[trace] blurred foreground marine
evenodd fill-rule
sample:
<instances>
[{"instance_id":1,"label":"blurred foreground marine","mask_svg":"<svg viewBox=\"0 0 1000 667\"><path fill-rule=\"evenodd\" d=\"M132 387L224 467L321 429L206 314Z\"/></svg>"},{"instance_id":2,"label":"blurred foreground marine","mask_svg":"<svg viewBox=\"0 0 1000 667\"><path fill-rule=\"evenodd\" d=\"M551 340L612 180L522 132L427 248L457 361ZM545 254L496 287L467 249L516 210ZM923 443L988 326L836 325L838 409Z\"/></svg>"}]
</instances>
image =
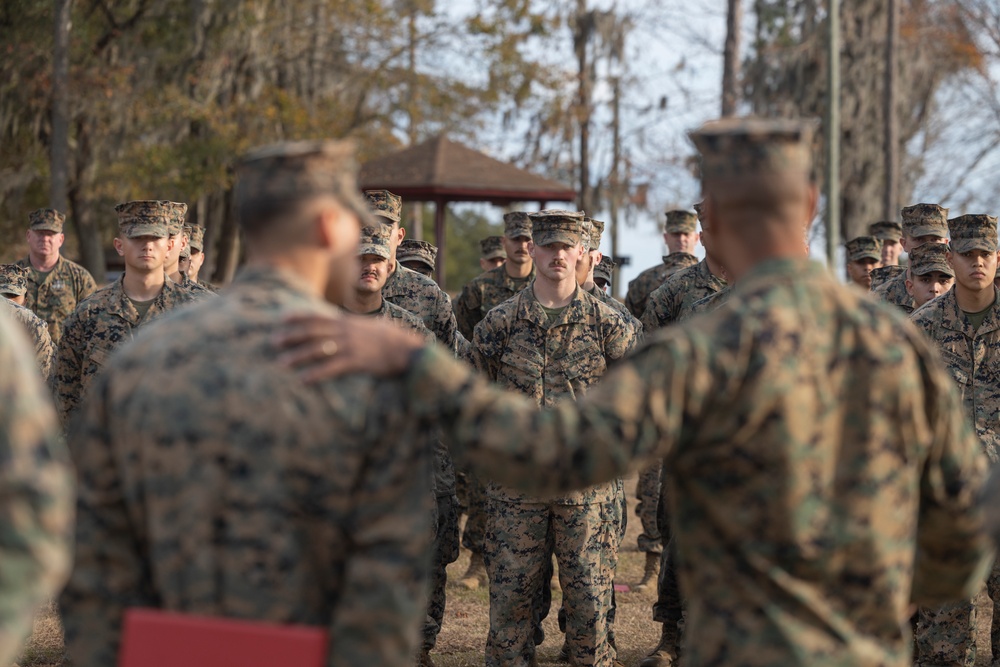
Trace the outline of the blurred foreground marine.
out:
<instances>
[{"instance_id":1,"label":"blurred foreground marine","mask_svg":"<svg viewBox=\"0 0 1000 667\"><path fill-rule=\"evenodd\" d=\"M654 335L631 357L619 363L584 398L539 411L533 400L500 390L444 354L393 328L328 320L293 322L289 340L308 339L288 362L312 364L311 378L365 369L388 375L404 372L413 410L446 426L455 458L529 493L552 494L609 480L654 457L661 457L676 503L672 508L680 578L689 606L685 665L908 667L911 648L907 622L911 603L934 605L971 596L980 587L993 559L978 501L988 464L947 371L921 333L897 313L836 281L826 268L807 259L805 220L813 219L819 194L810 176L813 125L795 121L729 119L708 124L691 135L701 154L706 216L736 287L724 304ZM321 359L314 351L326 342L339 345L338 355Z\"/></svg>"},{"instance_id":2,"label":"blurred foreground marine","mask_svg":"<svg viewBox=\"0 0 1000 667\"><path fill-rule=\"evenodd\" d=\"M963 416L971 419L983 450L994 466L1000 461L1000 425L996 422L1000 409L1000 313L996 307L997 295L994 280L997 272L998 244L997 218L986 215L965 215L948 221L950 248L945 256L955 275L954 288L915 311L911 317L916 324L939 349L962 397L964 405ZM974 600L970 597L965 600L938 608L922 608L919 613L916 634L917 664L923 666L975 664L977 651L977 612ZM1000 662L1000 607L992 615L993 664ZM995 566L987 582L987 593L996 606L1000 605L1000 571Z\"/></svg>"},{"instance_id":3,"label":"blurred foreground marine","mask_svg":"<svg viewBox=\"0 0 1000 667\"><path fill-rule=\"evenodd\" d=\"M0 581L0 664L11 665L20 650L22 641L31 630L34 613L43 602L58 592L69 573L71 562L73 504L73 473L68 454L58 434L57 421L48 395L25 345L23 332L5 317L0 316L0 414L0 454L3 458L3 473L0 477L0 557L4 574Z\"/></svg>"},{"instance_id":4,"label":"blurred foreground marine","mask_svg":"<svg viewBox=\"0 0 1000 667\"><path fill-rule=\"evenodd\" d=\"M123 610L128 606L148 606L181 612L326 627L331 635L328 665L399 667L415 659L419 626L425 619L432 528L431 449L427 438L414 433L402 409L407 400L399 383L379 382L364 374L308 387L273 355L273 339L285 317L293 313L344 317L322 297L338 295L354 283L360 220L375 224L356 189L353 148L340 142L299 142L257 149L238 165L236 207L246 243L247 266L220 297L179 312L149 328L95 380L91 399L69 441L80 483L76 530L78 550L74 572L62 598L67 650L74 665L115 665Z\"/></svg>"},{"instance_id":5,"label":"blurred foreground marine","mask_svg":"<svg viewBox=\"0 0 1000 667\"><path fill-rule=\"evenodd\" d=\"M30 255L17 263L29 270L28 285L24 305L33 311L48 324L49 332L54 344L58 345L62 334L62 323L73 311L80 302L96 290L94 278L85 268L62 257L60 251L65 239L63 231L66 216L52 209L39 209L30 214L27 235Z\"/></svg>"}]
</instances>

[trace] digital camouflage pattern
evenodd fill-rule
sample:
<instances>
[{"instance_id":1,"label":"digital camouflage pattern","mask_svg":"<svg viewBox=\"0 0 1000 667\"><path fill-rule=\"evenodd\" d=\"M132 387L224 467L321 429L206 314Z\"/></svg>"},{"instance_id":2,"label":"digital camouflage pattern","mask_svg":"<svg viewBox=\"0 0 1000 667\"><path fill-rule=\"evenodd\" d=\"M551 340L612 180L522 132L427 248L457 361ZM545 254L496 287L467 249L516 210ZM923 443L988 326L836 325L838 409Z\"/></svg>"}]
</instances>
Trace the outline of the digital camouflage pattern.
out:
<instances>
[{"instance_id":1,"label":"digital camouflage pattern","mask_svg":"<svg viewBox=\"0 0 1000 667\"><path fill-rule=\"evenodd\" d=\"M506 259L507 255L502 242L502 236L487 236L479 241L481 259L489 259L502 258Z\"/></svg>"},{"instance_id":2,"label":"digital camouflage pattern","mask_svg":"<svg viewBox=\"0 0 1000 667\"><path fill-rule=\"evenodd\" d=\"M108 362L116 349L133 339L135 330L174 309L194 301L198 298L192 291L168 280L142 319L123 289L123 275L119 280L103 288L84 300L66 321L64 338L58 343L56 360L50 381L58 410L64 425L68 425L71 416L78 409L93 378Z\"/></svg>"},{"instance_id":3,"label":"digital camouflage pattern","mask_svg":"<svg viewBox=\"0 0 1000 667\"><path fill-rule=\"evenodd\" d=\"M5 317L0 317L0 424L0 454L4 462L0 485L0 560L3 564L3 576L0 580L0 664L9 665L13 663L31 629L35 611L63 586L72 564L72 538L74 479L72 464L56 427L56 419L48 394L41 381L21 331Z\"/></svg>"},{"instance_id":4,"label":"digital camouflage pattern","mask_svg":"<svg viewBox=\"0 0 1000 667\"><path fill-rule=\"evenodd\" d=\"M875 290L889 280L895 277L906 273L908 267L904 266L895 265L876 268L872 270L870 274L871 278L871 286L870 291L875 292ZM904 276L904 293L905 291L905 274Z\"/></svg>"},{"instance_id":5,"label":"digital camouflage pattern","mask_svg":"<svg viewBox=\"0 0 1000 667\"><path fill-rule=\"evenodd\" d=\"M486 651L486 667L528 667L534 660L534 619L537 591L547 584L544 576L553 552L557 558L566 619L566 636L573 665L611 667L616 654L608 641L608 622L620 535L620 486L615 480L562 496L545 498L528 496L491 481L487 486L488 508L484 555L490 580L490 626ZM551 322L534 295L533 284L489 312L475 330L472 352L476 367L497 384L530 397L539 408L576 399L601 379L608 365L622 359L636 343L636 333L619 313L578 287L571 303ZM549 228L533 228L535 236L551 233Z\"/></svg>"},{"instance_id":6,"label":"digital camouflage pattern","mask_svg":"<svg viewBox=\"0 0 1000 667\"><path fill-rule=\"evenodd\" d=\"M1000 461L1000 362L1000 314L994 306L978 330L974 330L963 312L959 309L954 289L929 302L913 313L912 320L937 347L956 384L964 406L964 414L971 416L984 451L992 463Z\"/></svg>"},{"instance_id":7,"label":"digital camouflage pattern","mask_svg":"<svg viewBox=\"0 0 1000 667\"><path fill-rule=\"evenodd\" d=\"M43 379L47 380L50 376L55 355L56 349L49 335L46 323L28 309L12 301L0 296L0 310L13 320L18 322L28 337L28 341L32 344L37 365Z\"/></svg>"},{"instance_id":8,"label":"digital camouflage pattern","mask_svg":"<svg viewBox=\"0 0 1000 667\"><path fill-rule=\"evenodd\" d=\"M635 514L639 519L642 526L642 531L636 540L639 552L657 554L662 553L663 547L661 533L657 521L657 506L661 491L661 463L657 461L645 467L639 472L636 488L636 499Z\"/></svg>"},{"instance_id":9,"label":"digital camouflage pattern","mask_svg":"<svg viewBox=\"0 0 1000 667\"><path fill-rule=\"evenodd\" d=\"M901 210L902 220L902 229L904 233L912 238L917 238L923 236L935 236L945 239L948 235L948 217L949 209L944 208L937 204L921 203L905 207Z\"/></svg>"},{"instance_id":10,"label":"digital camouflage pattern","mask_svg":"<svg viewBox=\"0 0 1000 667\"><path fill-rule=\"evenodd\" d=\"M420 317L424 324L435 336L438 342L454 353L458 349L457 328L450 298L433 280L401 265L397 261L382 290L382 298Z\"/></svg>"},{"instance_id":11,"label":"digital camouflage pattern","mask_svg":"<svg viewBox=\"0 0 1000 667\"><path fill-rule=\"evenodd\" d=\"M662 257L662 263L644 271L629 283L625 301L625 305L636 318L641 319L646 309L649 295L663 284L668 278L681 270L694 266L698 263L697 257L688 253L673 253Z\"/></svg>"},{"instance_id":12,"label":"digital camouflage pattern","mask_svg":"<svg viewBox=\"0 0 1000 667\"><path fill-rule=\"evenodd\" d=\"M663 457L676 503L673 516L680 579L688 598L685 665L822 666L848 665L902 667L909 665L908 609L911 602L929 606L971 596L980 587L992 557L977 499L988 465L948 373L921 333L889 309L838 283L823 266L806 260L779 260L763 263L740 280L727 304L653 336L578 402L566 401L540 412L534 401L498 389L434 349L417 356L407 375L413 411L445 425L456 461L530 494L555 494L611 480L655 457Z\"/></svg>"},{"instance_id":13,"label":"digital camouflage pattern","mask_svg":"<svg viewBox=\"0 0 1000 667\"><path fill-rule=\"evenodd\" d=\"M120 234L126 238L137 238L143 236L152 236L160 238L166 238L181 232L183 224L177 217L177 209L173 202L162 200L135 200L116 204L115 209L117 214Z\"/></svg>"},{"instance_id":14,"label":"digital camouflage pattern","mask_svg":"<svg viewBox=\"0 0 1000 667\"><path fill-rule=\"evenodd\" d=\"M422 263L432 269L436 268L436 262L438 251L437 247L425 241L409 239L404 239L397 249L397 261L403 262L410 261L414 261Z\"/></svg>"},{"instance_id":15,"label":"digital camouflage pattern","mask_svg":"<svg viewBox=\"0 0 1000 667\"><path fill-rule=\"evenodd\" d=\"M582 243L589 243L589 230L584 213L559 209L547 209L527 214L531 222L532 238L535 244L544 246L554 243L562 243L573 246Z\"/></svg>"},{"instance_id":16,"label":"digital camouflage pattern","mask_svg":"<svg viewBox=\"0 0 1000 667\"><path fill-rule=\"evenodd\" d=\"M684 210L672 210L665 213L664 231L671 233L693 233L697 231L698 217L696 213Z\"/></svg>"},{"instance_id":17,"label":"digital camouflage pattern","mask_svg":"<svg viewBox=\"0 0 1000 667\"><path fill-rule=\"evenodd\" d=\"M370 208L372 214L386 219L391 223L401 223L402 202L402 198L399 196L386 190L365 190L364 195Z\"/></svg>"},{"instance_id":18,"label":"digital camouflage pattern","mask_svg":"<svg viewBox=\"0 0 1000 667\"><path fill-rule=\"evenodd\" d=\"M185 233L187 234L189 241L189 247L200 252L204 252L204 240L205 228L197 224L187 223L184 226Z\"/></svg>"},{"instance_id":19,"label":"digital camouflage pattern","mask_svg":"<svg viewBox=\"0 0 1000 667\"><path fill-rule=\"evenodd\" d=\"M607 256L602 256L601 260L594 270L594 274L595 280L602 279L608 284L612 284L612 277L614 272L618 267L617 263Z\"/></svg>"},{"instance_id":20,"label":"digital camouflage pattern","mask_svg":"<svg viewBox=\"0 0 1000 667\"><path fill-rule=\"evenodd\" d=\"M330 632L329 666L354 665L393 667L410 664L418 648L419 627L425 618L433 514L430 441L403 409L408 400L399 383L380 382L361 374L310 386L276 360L273 339L289 314L338 315L338 311L274 270L245 268L223 296L177 312L141 333L93 383L91 397L69 442L79 474L76 567L61 600L68 653L75 665L114 665L118 649L122 611L128 606L148 606L179 612L325 627Z\"/></svg>"},{"instance_id":21,"label":"digital camouflage pattern","mask_svg":"<svg viewBox=\"0 0 1000 667\"><path fill-rule=\"evenodd\" d=\"M859 261L863 259L873 259L877 261L881 261L881 254L882 244L881 240L873 236L861 236L850 240L845 245L846 255L848 261Z\"/></svg>"},{"instance_id":22,"label":"digital camouflage pattern","mask_svg":"<svg viewBox=\"0 0 1000 667\"><path fill-rule=\"evenodd\" d=\"M0 266L0 296L24 296L27 291L27 283L28 269L18 264L4 264Z\"/></svg>"},{"instance_id":23,"label":"digital camouflage pattern","mask_svg":"<svg viewBox=\"0 0 1000 667\"><path fill-rule=\"evenodd\" d=\"M981 250L987 252L995 252L998 248L997 218L992 216L980 214L971 214L957 217L948 221L948 225L951 251L957 253L963 253L975 250Z\"/></svg>"},{"instance_id":24,"label":"digital camouflage pattern","mask_svg":"<svg viewBox=\"0 0 1000 667\"><path fill-rule=\"evenodd\" d=\"M66 216L62 213L54 209L39 209L29 213L29 229L36 231L48 231L56 233L63 233Z\"/></svg>"},{"instance_id":25,"label":"digital camouflage pattern","mask_svg":"<svg viewBox=\"0 0 1000 667\"><path fill-rule=\"evenodd\" d=\"M700 154L700 168L703 184L735 178L744 177L749 173L809 174L813 169L812 150L812 139L819 122L801 119L743 118L725 118L720 120L710 121L688 135Z\"/></svg>"},{"instance_id":26,"label":"digital camouflage pattern","mask_svg":"<svg viewBox=\"0 0 1000 667\"><path fill-rule=\"evenodd\" d=\"M96 291L97 287L93 277L85 268L63 257L59 258L54 268L46 274L41 274L32 268L29 258L25 257L17 262L28 270L27 287L24 305L46 322L53 342L58 345L62 336L63 322L75 309L79 303Z\"/></svg>"},{"instance_id":27,"label":"digital camouflage pattern","mask_svg":"<svg viewBox=\"0 0 1000 667\"><path fill-rule=\"evenodd\" d=\"M696 265L678 272L666 280L663 285L652 292L649 297L645 311L641 319L646 334L650 335L652 331L677 322L680 318L683 311L689 310L694 303L726 287L726 282L712 274L708 267L707 260L703 260Z\"/></svg>"},{"instance_id":28,"label":"digital camouflage pattern","mask_svg":"<svg viewBox=\"0 0 1000 667\"><path fill-rule=\"evenodd\" d=\"M682 311L681 316L682 321L697 313L710 312L715 309L726 303L732 294L732 286L728 285L722 289L693 303L688 311Z\"/></svg>"},{"instance_id":29,"label":"digital camouflage pattern","mask_svg":"<svg viewBox=\"0 0 1000 667\"><path fill-rule=\"evenodd\" d=\"M902 227L900 223L893 221L881 221L870 224L868 232L870 236L873 236L883 241L899 242L902 237Z\"/></svg>"},{"instance_id":30,"label":"digital camouflage pattern","mask_svg":"<svg viewBox=\"0 0 1000 667\"><path fill-rule=\"evenodd\" d=\"M897 307L907 314L913 313L915 306L915 302L912 296L907 292L905 283L907 278L906 270L898 273L881 284L876 289L874 278L873 280L871 292L880 300Z\"/></svg>"},{"instance_id":31,"label":"digital camouflage pattern","mask_svg":"<svg viewBox=\"0 0 1000 667\"><path fill-rule=\"evenodd\" d=\"M180 202L165 201L164 204L167 211L168 219L168 229L170 236L178 236L186 232L186 215L188 208L188 204Z\"/></svg>"},{"instance_id":32,"label":"digital camouflage pattern","mask_svg":"<svg viewBox=\"0 0 1000 667\"><path fill-rule=\"evenodd\" d=\"M643 332L643 327L640 321L633 317L624 304L608 294L595 284L586 292L616 311L622 317L626 324L631 330L636 342L641 340Z\"/></svg>"},{"instance_id":33,"label":"digital camouflage pattern","mask_svg":"<svg viewBox=\"0 0 1000 667\"><path fill-rule=\"evenodd\" d=\"M454 311L458 328L464 337L471 341L477 324L494 308L519 293L534 279L535 270L533 265L529 277L514 279L508 273L504 264L479 275L464 286L461 293L454 302Z\"/></svg>"},{"instance_id":34,"label":"digital camouflage pattern","mask_svg":"<svg viewBox=\"0 0 1000 667\"><path fill-rule=\"evenodd\" d=\"M925 275L934 271L938 271L954 278L954 271L947 260L948 246L943 244L928 243L911 250L909 254L909 269L912 275Z\"/></svg>"},{"instance_id":35,"label":"digital camouflage pattern","mask_svg":"<svg viewBox=\"0 0 1000 667\"><path fill-rule=\"evenodd\" d=\"M956 384L964 406L964 415L971 416L983 450L993 465L1000 460L1000 316L995 306L976 331L959 307L955 291L951 290L916 310L910 318L939 349L944 362ZM974 665L976 653L976 605L971 599L936 609L921 609L918 623L917 644L921 664L961 664L961 660ZM995 569L987 580L987 591L991 599L1000 602L1000 572ZM1000 656L1000 613L995 611L991 634L998 640L994 655ZM995 224L991 244L996 247Z\"/></svg>"}]
</instances>

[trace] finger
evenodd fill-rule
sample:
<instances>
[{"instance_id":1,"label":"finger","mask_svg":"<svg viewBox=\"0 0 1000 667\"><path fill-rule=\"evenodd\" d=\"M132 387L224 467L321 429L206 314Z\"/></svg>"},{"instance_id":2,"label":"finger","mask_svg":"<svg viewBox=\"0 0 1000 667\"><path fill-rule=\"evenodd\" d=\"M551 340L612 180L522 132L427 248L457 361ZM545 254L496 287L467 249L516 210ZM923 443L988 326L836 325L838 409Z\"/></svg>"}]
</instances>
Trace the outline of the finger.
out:
<instances>
[{"instance_id":1,"label":"finger","mask_svg":"<svg viewBox=\"0 0 1000 667\"><path fill-rule=\"evenodd\" d=\"M274 344L279 347L292 347L322 339L335 339L343 330L342 323L330 320L313 320L311 321L303 321L283 327L283 329L274 336Z\"/></svg>"},{"instance_id":2,"label":"finger","mask_svg":"<svg viewBox=\"0 0 1000 667\"><path fill-rule=\"evenodd\" d=\"M287 349L279 355L277 359L278 363L290 368L296 368L321 362L335 356L340 348L331 339L325 338L301 344Z\"/></svg>"},{"instance_id":3,"label":"finger","mask_svg":"<svg viewBox=\"0 0 1000 667\"><path fill-rule=\"evenodd\" d=\"M307 384L314 384L335 377L339 377L346 374L358 373L365 370L365 366L353 355L336 355L309 365L298 372L299 378Z\"/></svg>"}]
</instances>

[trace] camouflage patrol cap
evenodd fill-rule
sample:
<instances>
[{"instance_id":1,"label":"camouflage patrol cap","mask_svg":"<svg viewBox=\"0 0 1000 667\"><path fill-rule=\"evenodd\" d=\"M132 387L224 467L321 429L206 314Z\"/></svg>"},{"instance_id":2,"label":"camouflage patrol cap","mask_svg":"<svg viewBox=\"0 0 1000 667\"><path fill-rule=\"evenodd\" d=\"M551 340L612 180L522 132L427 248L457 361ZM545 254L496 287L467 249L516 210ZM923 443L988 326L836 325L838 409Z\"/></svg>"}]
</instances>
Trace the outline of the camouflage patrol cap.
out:
<instances>
[{"instance_id":1,"label":"camouflage patrol cap","mask_svg":"<svg viewBox=\"0 0 1000 667\"><path fill-rule=\"evenodd\" d=\"M169 201L164 202L169 213L168 229L171 237L180 235L184 231L185 223L185 218L188 208L188 204L181 202L176 202Z\"/></svg>"},{"instance_id":2,"label":"camouflage patrol cap","mask_svg":"<svg viewBox=\"0 0 1000 667\"><path fill-rule=\"evenodd\" d=\"M605 227L605 223L602 221L594 219L590 219L591 223L590 232L590 237L589 250L594 251L598 250L600 247L601 240Z\"/></svg>"},{"instance_id":3,"label":"camouflage patrol cap","mask_svg":"<svg viewBox=\"0 0 1000 667\"><path fill-rule=\"evenodd\" d=\"M489 259L502 258L506 259L507 255L502 243L503 236L489 236L480 240L480 255L482 259Z\"/></svg>"},{"instance_id":4,"label":"camouflage patrol cap","mask_svg":"<svg viewBox=\"0 0 1000 667\"><path fill-rule=\"evenodd\" d=\"M954 278L954 271L947 261L946 256L948 249L946 245L938 243L928 243L912 249L909 254L909 270L915 275L924 275L934 271L939 271Z\"/></svg>"},{"instance_id":5,"label":"camouflage patrol cap","mask_svg":"<svg viewBox=\"0 0 1000 667\"><path fill-rule=\"evenodd\" d=\"M608 256L604 256L599 264L594 268L594 276L595 280L599 278L604 279L607 283L611 283L614 269L617 268L617 264Z\"/></svg>"},{"instance_id":6,"label":"camouflage patrol cap","mask_svg":"<svg viewBox=\"0 0 1000 667\"><path fill-rule=\"evenodd\" d=\"M949 210L936 204L921 203L903 208L901 212L902 216L902 228L904 233L911 238L915 238L923 236L935 236L941 238L948 238L948 214Z\"/></svg>"},{"instance_id":7,"label":"camouflage patrol cap","mask_svg":"<svg viewBox=\"0 0 1000 667\"><path fill-rule=\"evenodd\" d=\"M512 239L522 237L532 238L532 223L529 213L518 211L504 214L504 234L507 238Z\"/></svg>"},{"instance_id":8,"label":"camouflage patrol cap","mask_svg":"<svg viewBox=\"0 0 1000 667\"><path fill-rule=\"evenodd\" d=\"M370 207L372 214L386 219L394 223L401 223L402 198L386 190L365 190L364 195Z\"/></svg>"},{"instance_id":9,"label":"camouflage patrol cap","mask_svg":"<svg viewBox=\"0 0 1000 667\"><path fill-rule=\"evenodd\" d=\"M727 118L707 123L688 135L701 155L701 173L703 182L722 179L731 179L754 175L780 173L784 174L799 173L811 176L813 164L813 138L818 124L816 120L799 119Z\"/></svg>"},{"instance_id":10,"label":"camouflage patrol cap","mask_svg":"<svg viewBox=\"0 0 1000 667\"><path fill-rule=\"evenodd\" d=\"M433 269L436 267L436 260L438 252L438 248L428 242L421 240L406 239L397 247L397 261L404 262L414 261L423 263Z\"/></svg>"},{"instance_id":11,"label":"camouflage patrol cap","mask_svg":"<svg viewBox=\"0 0 1000 667\"><path fill-rule=\"evenodd\" d=\"M29 229L36 231L49 231L62 234L65 221L65 215L53 209L39 209L29 213Z\"/></svg>"},{"instance_id":12,"label":"camouflage patrol cap","mask_svg":"<svg viewBox=\"0 0 1000 667\"><path fill-rule=\"evenodd\" d=\"M391 257L390 242L391 231L384 225L364 226L361 231L359 247L358 248L358 256L369 255L375 255L387 260Z\"/></svg>"},{"instance_id":13,"label":"camouflage patrol cap","mask_svg":"<svg viewBox=\"0 0 1000 667\"><path fill-rule=\"evenodd\" d=\"M118 204L115 209L118 215L119 228L122 235L126 238L134 238L144 236L150 236L164 238L169 237L169 233L171 210L168 206L171 202L156 200L137 200Z\"/></svg>"},{"instance_id":14,"label":"camouflage patrol cap","mask_svg":"<svg viewBox=\"0 0 1000 667\"><path fill-rule=\"evenodd\" d=\"M997 218L984 214L962 215L948 221L948 228L950 236L950 248L953 252L962 253L974 250L981 250L994 253L998 248Z\"/></svg>"},{"instance_id":15,"label":"camouflage patrol cap","mask_svg":"<svg viewBox=\"0 0 1000 667\"><path fill-rule=\"evenodd\" d=\"M244 155L237 166L237 209L241 211L276 211L279 207L296 203L305 199L324 195L333 196L345 207L357 216L362 226L374 224L368 205L358 192L354 144L349 141L320 140L284 142L257 148Z\"/></svg>"},{"instance_id":16,"label":"camouflage patrol cap","mask_svg":"<svg viewBox=\"0 0 1000 667\"><path fill-rule=\"evenodd\" d=\"M882 241L872 236L861 236L848 241L845 245L848 261L854 262L864 259L873 259L877 261L881 260Z\"/></svg>"},{"instance_id":17,"label":"camouflage patrol cap","mask_svg":"<svg viewBox=\"0 0 1000 667\"><path fill-rule=\"evenodd\" d=\"M699 221L703 221L704 209L704 200L698 202L693 204L692 207Z\"/></svg>"},{"instance_id":18,"label":"camouflage patrol cap","mask_svg":"<svg viewBox=\"0 0 1000 667\"><path fill-rule=\"evenodd\" d=\"M668 233L694 233L697 228L697 224L700 213L694 213L683 210L672 210L665 213L666 219L664 226L664 231ZM700 209L702 208L700 203L695 206Z\"/></svg>"},{"instance_id":19,"label":"camouflage patrol cap","mask_svg":"<svg viewBox=\"0 0 1000 667\"><path fill-rule=\"evenodd\" d=\"M554 209L549 209L529 214L532 226L534 244L542 246L554 243L563 243L574 246L588 241L584 239L585 221L585 213Z\"/></svg>"},{"instance_id":20,"label":"camouflage patrol cap","mask_svg":"<svg viewBox=\"0 0 1000 667\"><path fill-rule=\"evenodd\" d=\"M907 268L904 266L894 266L886 266L873 269L870 274L871 280L871 285L870 289L873 290L882 284L906 272Z\"/></svg>"},{"instance_id":21,"label":"camouflage patrol cap","mask_svg":"<svg viewBox=\"0 0 1000 667\"><path fill-rule=\"evenodd\" d=\"M590 250L592 226L593 221L591 218L584 216L583 221L581 242L585 250Z\"/></svg>"},{"instance_id":22,"label":"camouflage patrol cap","mask_svg":"<svg viewBox=\"0 0 1000 667\"><path fill-rule=\"evenodd\" d=\"M205 228L197 224L191 223L185 224L185 233L188 235L190 248L199 252L204 252L204 240Z\"/></svg>"},{"instance_id":23,"label":"camouflage patrol cap","mask_svg":"<svg viewBox=\"0 0 1000 667\"><path fill-rule=\"evenodd\" d=\"M676 252L662 257L665 266L679 270L685 268L696 265L699 261L695 255L683 252Z\"/></svg>"},{"instance_id":24,"label":"camouflage patrol cap","mask_svg":"<svg viewBox=\"0 0 1000 667\"><path fill-rule=\"evenodd\" d=\"M869 235L884 241L899 242L902 236L902 227L899 223L892 221L881 221L873 223L869 227Z\"/></svg>"},{"instance_id":25,"label":"camouflage patrol cap","mask_svg":"<svg viewBox=\"0 0 1000 667\"><path fill-rule=\"evenodd\" d=\"M5 264L0 266L0 295L5 295L24 296L27 291L27 286L28 268L15 264Z\"/></svg>"}]
</instances>

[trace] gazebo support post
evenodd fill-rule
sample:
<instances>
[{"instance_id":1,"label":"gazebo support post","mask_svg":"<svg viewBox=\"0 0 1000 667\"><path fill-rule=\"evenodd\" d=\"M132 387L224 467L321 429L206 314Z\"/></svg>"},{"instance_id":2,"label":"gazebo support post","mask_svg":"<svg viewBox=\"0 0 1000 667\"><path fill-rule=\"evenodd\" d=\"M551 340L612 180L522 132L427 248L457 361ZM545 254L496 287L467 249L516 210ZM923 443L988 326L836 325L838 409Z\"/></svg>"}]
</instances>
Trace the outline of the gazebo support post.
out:
<instances>
[{"instance_id":1,"label":"gazebo support post","mask_svg":"<svg viewBox=\"0 0 1000 667\"><path fill-rule=\"evenodd\" d=\"M444 290L445 280L445 232L446 202L440 198L435 200L435 243L438 249L436 271L436 279L440 288Z\"/></svg>"}]
</instances>

